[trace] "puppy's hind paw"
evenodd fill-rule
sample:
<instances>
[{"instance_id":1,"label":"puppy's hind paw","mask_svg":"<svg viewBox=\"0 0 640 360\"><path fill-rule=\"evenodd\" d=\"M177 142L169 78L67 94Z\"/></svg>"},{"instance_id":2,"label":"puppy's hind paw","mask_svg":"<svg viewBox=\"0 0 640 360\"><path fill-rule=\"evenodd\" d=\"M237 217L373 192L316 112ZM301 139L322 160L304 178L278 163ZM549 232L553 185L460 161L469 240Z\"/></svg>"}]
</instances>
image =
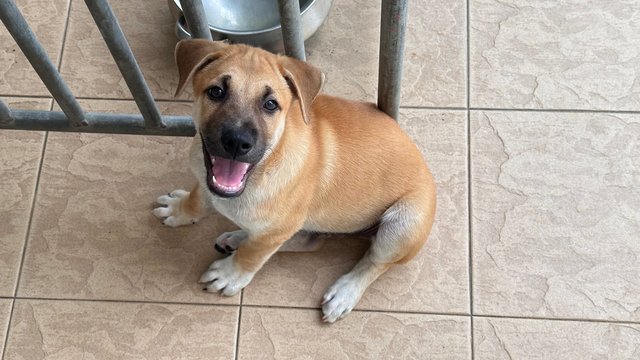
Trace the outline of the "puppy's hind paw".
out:
<instances>
[{"instance_id":1,"label":"puppy's hind paw","mask_svg":"<svg viewBox=\"0 0 640 360\"><path fill-rule=\"evenodd\" d=\"M175 227L185 225L195 224L199 219L188 214L183 210L183 205L185 201L188 201L189 197L189 192L179 189L173 191L167 195L163 195L157 198L156 202L162 206L154 209L153 214L160 219L163 219L163 224L171 227Z\"/></svg>"},{"instance_id":2,"label":"puppy's hind paw","mask_svg":"<svg viewBox=\"0 0 640 360\"><path fill-rule=\"evenodd\" d=\"M214 243L214 248L219 252L224 255L229 255L239 247L241 243L247 239L248 235L246 231L242 230L236 230L238 231L226 232L217 237Z\"/></svg>"}]
</instances>

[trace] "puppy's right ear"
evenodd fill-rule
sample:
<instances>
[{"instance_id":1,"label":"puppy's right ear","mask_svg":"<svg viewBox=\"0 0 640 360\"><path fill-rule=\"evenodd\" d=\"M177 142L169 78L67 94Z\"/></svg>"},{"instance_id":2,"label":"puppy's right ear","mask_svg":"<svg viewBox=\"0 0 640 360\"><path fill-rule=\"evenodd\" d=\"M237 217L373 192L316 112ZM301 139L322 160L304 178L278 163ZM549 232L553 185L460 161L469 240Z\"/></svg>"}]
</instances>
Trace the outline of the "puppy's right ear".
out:
<instances>
[{"instance_id":1,"label":"puppy's right ear","mask_svg":"<svg viewBox=\"0 0 640 360\"><path fill-rule=\"evenodd\" d=\"M186 39L178 42L175 49L175 59L179 73L179 82L174 96L176 97L180 95L193 75L199 70L221 56L221 51L229 46L226 42L220 41L212 41L201 39Z\"/></svg>"}]
</instances>

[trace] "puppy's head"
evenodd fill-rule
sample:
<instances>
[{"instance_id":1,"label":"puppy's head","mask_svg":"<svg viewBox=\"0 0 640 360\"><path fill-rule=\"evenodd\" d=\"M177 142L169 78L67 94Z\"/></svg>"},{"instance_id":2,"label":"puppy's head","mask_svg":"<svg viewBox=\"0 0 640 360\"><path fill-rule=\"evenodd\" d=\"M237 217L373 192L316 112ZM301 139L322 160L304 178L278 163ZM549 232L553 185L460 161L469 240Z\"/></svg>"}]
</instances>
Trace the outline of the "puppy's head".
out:
<instances>
[{"instance_id":1,"label":"puppy's head","mask_svg":"<svg viewBox=\"0 0 640 360\"><path fill-rule=\"evenodd\" d=\"M241 194L254 167L260 164L268 150L277 145L288 121L311 121L309 108L322 87L323 75L319 70L303 62L269 53L263 50L243 45L232 45L204 40L184 40L177 43L175 55L180 77L176 95L180 93L192 79L194 98L194 120L201 138L208 186L213 193L223 197L233 197Z\"/></svg>"}]
</instances>

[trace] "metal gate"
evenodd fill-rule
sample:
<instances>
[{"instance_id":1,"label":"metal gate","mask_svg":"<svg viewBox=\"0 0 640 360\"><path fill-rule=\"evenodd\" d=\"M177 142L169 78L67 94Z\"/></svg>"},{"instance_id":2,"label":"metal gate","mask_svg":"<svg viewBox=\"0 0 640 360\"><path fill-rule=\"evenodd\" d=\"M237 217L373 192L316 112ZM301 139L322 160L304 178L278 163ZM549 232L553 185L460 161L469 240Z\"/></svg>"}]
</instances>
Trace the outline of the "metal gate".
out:
<instances>
[{"instance_id":1,"label":"metal gate","mask_svg":"<svg viewBox=\"0 0 640 360\"><path fill-rule=\"evenodd\" d=\"M0 98L0 129L38 130L53 131L182 136L193 136L196 132L190 116L162 116L159 111L121 28L107 0L84 0L139 109L141 114L85 113L30 28L13 0L0 0L0 18L59 106L63 111L12 110ZM382 0L378 90L378 107L395 119L398 114L405 30L407 15L407 0ZM299 0L278 0L285 51L287 55L305 60L304 43L301 28ZM211 35L201 0L181 0L181 6L192 36L211 40Z\"/></svg>"}]
</instances>

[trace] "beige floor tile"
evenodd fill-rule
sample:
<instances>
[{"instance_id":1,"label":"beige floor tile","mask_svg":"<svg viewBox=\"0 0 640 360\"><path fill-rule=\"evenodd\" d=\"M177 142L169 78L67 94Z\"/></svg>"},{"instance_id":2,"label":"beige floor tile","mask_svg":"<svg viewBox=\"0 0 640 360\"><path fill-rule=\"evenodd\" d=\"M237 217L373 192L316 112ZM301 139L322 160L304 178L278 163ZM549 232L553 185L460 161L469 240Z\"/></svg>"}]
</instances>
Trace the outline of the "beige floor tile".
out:
<instances>
[{"instance_id":1,"label":"beige floor tile","mask_svg":"<svg viewBox=\"0 0 640 360\"><path fill-rule=\"evenodd\" d=\"M244 290L243 304L285 306L319 307L324 293L331 284L341 275L349 271L366 250L367 246L367 240L347 236L328 239L320 251L309 253L289 253L275 254L256 275L252 281ZM373 294L373 288L369 288L364 297L364 301ZM406 271L405 266L398 270Z\"/></svg>"},{"instance_id":2,"label":"beige floor tile","mask_svg":"<svg viewBox=\"0 0 640 360\"><path fill-rule=\"evenodd\" d=\"M410 314L367 312L354 312L344 319L332 325L321 323L319 312L311 310L260 308L243 307L242 311L239 344L239 359L389 359L470 359L470 328L469 319L465 317L437 316Z\"/></svg>"},{"instance_id":3,"label":"beige floor tile","mask_svg":"<svg viewBox=\"0 0 640 360\"><path fill-rule=\"evenodd\" d=\"M640 72L640 58L637 45L640 41L640 24L637 20L640 3L631 0L613 2L606 0L584 2L579 0L558 1L554 2L515 0L471 0L470 8L471 104L478 107L598 109L609 110L640 110L640 82L635 80Z\"/></svg>"},{"instance_id":4,"label":"beige floor tile","mask_svg":"<svg viewBox=\"0 0 640 360\"><path fill-rule=\"evenodd\" d=\"M3 96L2 99L5 103L10 109L21 110L47 110L47 111L51 108L52 98L34 97L10 97L12 96L6 97ZM6 133L11 133L11 131L7 130L0 130ZM17 130L13 132L18 133ZM26 134L26 132L21 132Z\"/></svg>"},{"instance_id":5,"label":"beige floor tile","mask_svg":"<svg viewBox=\"0 0 640 360\"><path fill-rule=\"evenodd\" d=\"M229 306L168 305L103 302L17 300L6 350L5 359L99 359L232 359L234 355L237 317L238 308Z\"/></svg>"},{"instance_id":6,"label":"beige floor tile","mask_svg":"<svg viewBox=\"0 0 640 360\"><path fill-rule=\"evenodd\" d=\"M428 0L411 2L406 37L405 59L403 77L402 104L417 106L466 106L465 92L466 77L465 72L465 1ZM379 39L380 2L361 0L336 0L324 25L316 35L307 41L307 60L322 69L327 74L327 82L324 88L325 93L361 100L376 101L377 95Z\"/></svg>"},{"instance_id":7,"label":"beige floor tile","mask_svg":"<svg viewBox=\"0 0 640 360\"><path fill-rule=\"evenodd\" d=\"M406 265L393 267L368 289L358 307L367 309L469 313L468 290L468 231L466 187L466 112L439 112L427 110L406 110L402 111L401 124L422 148L438 183L438 208L434 228L428 242L417 257ZM253 281L245 290L244 303L249 304L318 307L323 294L338 277L349 270L363 254L367 246L366 241L346 237L331 239L320 251L313 253L290 253L276 254L255 277Z\"/></svg>"},{"instance_id":8,"label":"beige floor tile","mask_svg":"<svg viewBox=\"0 0 640 360\"><path fill-rule=\"evenodd\" d=\"M178 77L173 54L177 39L174 34L174 24L166 1L128 0L111 0L110 2L153 95L157 98L172 99L177 85ZM130 98L132 97L86 6L84 1L73 1L72 6L62 65L62 72L76 96L91 97Z\"/></svg>"},{"instance_id":9,"label":"beige floor tile","mask_svg":"<svg viewBox=\"0 0 640 360\"><path fill-rule=\"evenodd\" d=\"M6 332L8 327L11 310L11 304L12 300L8 299L0 299L0 354L2 354L5 345L4 343L6 336Z\"/></svg>"},{"instance_id":10,"label":"beige floor tile","mask_svg":"<svg viewBox=\"0 0 640 360\"><path fill-rule=\"evenodd\" d=\"M474 321L474 344L475 359L481 360L490 359L528 359L533 360L554 359L573 360L596 359L614 359L619 360L630 359L638 359L640 355L640 325L636 325L566 321L482 318L476 317Z\"/></svg>"},{"instance_id":11,"label":"beige floor tile","mask_svg":"<svg viewBox=\"0 0 640 360\"><path fill-rule=\"evenodd\" d=\"M215 258L212 241L222 231L230 230L230 224L219 217L211 216L195 226L175 229L163 226L151 213L156 198L176 188L190 188L195 182L188 169L187 156L190 139L165 137L51 133L48 139L39 192L19 292L20 296L67 298L143 300L178 302L239 303L239 297L224 298L215 294L204 293L197 282L200 275ZM82 101L88 111L106 111L135 112L133 101ZM161 103L161 109L168 114L188 114L191 105L182 103Z\"/></svg>"},{"instance_id":12,"label":"beige floor tile","mask_svg":"<svg viewBox=\"0 0 640 360\"><path fill-rule=\"evenodd\" d=\"M638 265L640 221L640 116L578 113L472 112L472 183L474 306L475 314L487 314L627 320L640 321L640 269Z\"/></svg>"},{"instance_id":13,"label":"beige floor tile","mask_svg":"<svg viewBox=\"0 0 640 360\"><path fill-rule=\"evenodd\" d=\"M401 104L407 106L429 106L466 107L466 1L454 0L427 0L409 2L409 16L406 34L403 68L402 99Z\"/></svg>"},{"instance_id":14,"label":"beige floor tile","mask_svg":"<svg viewBox=\"0 0 640 360\"><path fill-rule=\"evenodd\" d=\"M51 60L57 65L63 38L69 0L14 0L39 41L45 49ZM0 28L0 77L0 95L48 95L49 93L44 85L3 24Z\"/></svg>"},{"instance_id":15,"label":"beige floor tile","mask_svg":"<svg viewBox=\"0 0 640 360\"><path fill-rule=\"evenodd\" d=\"M44 133L38 132L0 130L0 185L0 216L3 220L0 224L0 274L0 296L13 296L17 278L30 215L38 168L40 161L44 137ZM48 110L50 106L50 100L44 99L17 98L3 98L6 104L12 109Z\"/></svg>"}]
</instances>

